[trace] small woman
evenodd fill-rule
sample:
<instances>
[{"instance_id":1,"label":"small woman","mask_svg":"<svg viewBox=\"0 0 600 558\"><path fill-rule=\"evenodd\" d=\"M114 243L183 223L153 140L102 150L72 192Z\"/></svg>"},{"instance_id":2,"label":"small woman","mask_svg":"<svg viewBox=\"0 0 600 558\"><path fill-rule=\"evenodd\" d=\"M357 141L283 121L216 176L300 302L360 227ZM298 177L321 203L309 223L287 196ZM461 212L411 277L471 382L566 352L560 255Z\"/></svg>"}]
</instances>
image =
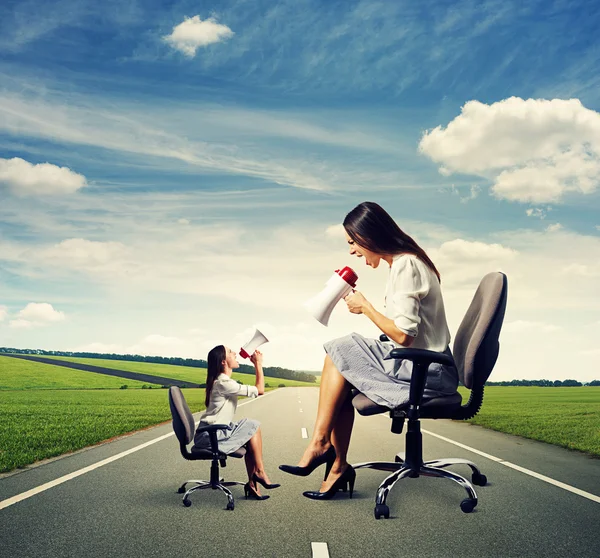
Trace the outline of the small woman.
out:
<instances>
[{"instance_id":1,"label":"small woman","mask_svg":"<svg viewBox=\"0 0 600 558\"><path fill-rule=\"evenodd\" d=\"M393 408L408 402L412 369L412 361L386 358L394 347L411 347L449 353L450 337L440 287L440 275L432 261L418 244L400 228L388 213L375 202L363 202L348 213L343 223L350 254L364 259L367 266L376 269L383 260L390 268L385 294L384 313L379 312L360 292L354 291L345 297L349 312L366 316L389 338L389 342L366 338L356 333L327 342L324 346L326 355L321 378L318 409L312 438L297 466L280 465L280 469L293 475L306 476L321 464L327 463L326 476L318 492L308 491L303 494L310 499L329 499L349 485L351 498L355 479L355 471L346 459L354 420L354 409L351 403L350 390L354 387L377 404ZM429 367L424 398L454 393L458 385L458 374L456 368L433 364Z\"/></svg>"},{"instance_id":2,"label":"small woman","mask_svg":"<svg viewBox=\"0 0 600 558\"><path fill-rule=\"evenodd\" d=\"M263 354L256 350L250 358L255 368L255 386L241 385L231 378L233 370L239 367L235 352L222 345L214 347L208 354L207 365L206 398L205 396L206 411L202 414L198 428L212 424L226 424L229 428L217 431L219 450L228 455L242 447L246 447L245 460L249 481L244 487L245 496L260 500L268 499L269 495L261 495L258 484L268 489L278 488L281 484L272 484L264 468L262 453L262 436L258 420L243 418L238 421L233 421L237 405L238 396L256 397L264 394ZM196 448L210 448L210 440L207 432L197 432L194 441Z\"/></svg>"}]
</instances>

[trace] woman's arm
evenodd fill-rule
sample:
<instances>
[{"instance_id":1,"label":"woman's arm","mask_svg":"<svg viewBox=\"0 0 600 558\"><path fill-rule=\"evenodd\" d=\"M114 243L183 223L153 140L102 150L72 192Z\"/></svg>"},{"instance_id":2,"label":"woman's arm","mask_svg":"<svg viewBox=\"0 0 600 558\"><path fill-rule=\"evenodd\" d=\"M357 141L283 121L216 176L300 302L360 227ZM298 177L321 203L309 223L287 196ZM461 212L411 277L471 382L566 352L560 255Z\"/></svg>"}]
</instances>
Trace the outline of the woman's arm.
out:
<instances>
[{"instance_id":1,"label":"woman's arm","mask_svg":"<svg viewBox=\"0 0 600 558\"><path fill-rule=\"evenodd\" d=\"M263 360L263 354L257 350L251 355L250 359L253 363L255 367L256 379L255 385L258 390L259 395L264 395L264 376L262 364Z\"/></svg>"},{"instance_id":2,"label":"woman's arm","mask_svg":"<svg viewBox=\"0 0 600 558\"><path fill-rule=\"evenodd\" d=\"M392 319L388 318L376 310L368 300L359 291L355 291L344 298L351 313L359 314L363 314L369 318L389 339L405 347L409 347L414 342L414 337L408 335L397 327Z\"/></svg>"}]
</instances>

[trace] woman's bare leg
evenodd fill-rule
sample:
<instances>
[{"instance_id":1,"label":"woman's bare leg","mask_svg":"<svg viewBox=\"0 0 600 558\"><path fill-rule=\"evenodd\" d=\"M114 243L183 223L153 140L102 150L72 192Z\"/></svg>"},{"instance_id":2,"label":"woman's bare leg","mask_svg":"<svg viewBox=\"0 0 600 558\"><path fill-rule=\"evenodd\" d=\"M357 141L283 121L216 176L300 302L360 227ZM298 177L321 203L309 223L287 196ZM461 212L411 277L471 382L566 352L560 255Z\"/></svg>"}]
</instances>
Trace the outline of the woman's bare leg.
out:
<instances>
[{"instance_id":1,"label":"woman's bare leg","mask_svg":"<svg viewBox=\"0 0 600 558\"><path fill-rule=\"evenodd\" d=\"M323 482L320 489L321 493L327 491L345 470L348 464L347 459L347 454L350 442L354 420L354 408L349 397L346 397L341 406L334 426L332 432L331 440L336 450L336 459L327 477Z\"/></svg>"},{"instance_id":2,"label":"woman's bare leg","mask_svg":"<svg viewBox=\"0 0 600 558\"><path fill-rule=\"evenodd\" d=\"M253 480L254 473L268 484L272 484L264 468L262 448L262 432L259 427L257 431L247 444L246 461L246 465L249 481L251 485L258 493L258 486Z\"/></svg>"},{"instance_id":3,"label":"woman's bare leg","mask_svg":"<svg viewBox=\"0 0 600 558\"><path fill-rule=\"evenodd\" d=\"M338 421L338 415L343 403L347 398L350 389L350 385L335 366L328 354L325 358L321 379L317 416L315 422L312 438L300 461L298 466L307 466L313 459L326 451L331 444L332 432ZM344 461L350 434L347 430L348 426L348 417L345 417L341 430L338 434L339 442L347 444L344 451ZM351 431L352 421L349 425Z\"/></svg>"}]
</instances>

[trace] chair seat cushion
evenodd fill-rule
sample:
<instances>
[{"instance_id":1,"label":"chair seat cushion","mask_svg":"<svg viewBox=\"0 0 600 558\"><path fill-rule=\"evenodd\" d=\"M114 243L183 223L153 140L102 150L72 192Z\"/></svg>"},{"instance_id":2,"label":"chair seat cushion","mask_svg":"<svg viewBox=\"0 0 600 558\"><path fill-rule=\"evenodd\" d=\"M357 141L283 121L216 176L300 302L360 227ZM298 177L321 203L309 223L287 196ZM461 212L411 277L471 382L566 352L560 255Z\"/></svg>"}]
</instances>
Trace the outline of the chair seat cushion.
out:
<instances>
[{"instance_id":1,"label":"chair seat cushion","mask_svg":"<svg viewBox=\"0 0 600 558\"><path fill-rule=\"evenodd\" d=\"M194 459L212 459L212 453L210 449L193 447L192 446L191 453ZM228 457L241 458L245 455L246 451L245 447L242 447L229 454L220 453L220 459L224 459Z\"/></svg>"},{"instance_id":2,"label":"chair seat cushion","mask_svg":"<svg viewBox=\"0 0 600 558\"><path fill-rule=\"evenodd\" d=\"M458 392L448 396L428 399L424 401L420 408L420 417L425 418L451 418L455 411L461 406L462 398ZM361 415L366 416L389 412L390 408L376 404L362 393L358 393L352 398L352 403L355 408ZM408 409L409 405L407 404L397 407L397 410Z\"/></svg>"}]
</instances>

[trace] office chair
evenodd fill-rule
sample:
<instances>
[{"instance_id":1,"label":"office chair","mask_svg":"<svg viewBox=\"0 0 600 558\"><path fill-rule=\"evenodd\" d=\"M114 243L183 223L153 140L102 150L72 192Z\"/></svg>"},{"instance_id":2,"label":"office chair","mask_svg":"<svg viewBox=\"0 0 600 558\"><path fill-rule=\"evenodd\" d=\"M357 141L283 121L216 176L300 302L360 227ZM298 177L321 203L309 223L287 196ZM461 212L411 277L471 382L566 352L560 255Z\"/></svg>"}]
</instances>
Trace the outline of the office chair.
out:
<instances>
[{"instance_id":1,"label":"office chair","mask_svg":"<svg viewBox=\"0 0 600 558\"><path fill-rule=\"evenodd\" d=\"M386 504L387 495L398 480L407 477L416 478L420 475L452 479L464 488L469 496L460 503L461 511L471 513L477 504L477 495L471 483L460 475L444 470L447 466L461 464L468 465L472 471L472 483L482 487L488 482L486 477L472 461L449 458L424 462L422 455L422 437L419 418L468 420L477 414L483 402L484 386L496 362L499 351L499 336L505 312L507 299L507 277L501 272L488 273L482 280L456 334L453 346L453 356L428 350L407 348L394 348L389 357L412 360L413 366L408 403L392 409L377 404L358 392L352 399L352 403L359 413L366 416L388 412L392 420L391 431L397 434L402 432L405 419L408 419L405 447L405 454L399 452L394 462L368 462L354 465L354 469L367 468L394 472L380 484L376 494L375 518L389 518L389 508ZM456 365L461 383L471 391L468 403L462 406L462 398L459 393L423 400L423 396L428 368L433 363ZM381 335L381 341L388 341L387 336Z\"/></svg>"},{"instance_id":2,"label":"office chair","mask_svg":"<svg viewBox=\"0 0 600 558\"><path fill-rule=\"evenodd\" d=\"M225 482L220 478L219 464L225 468L227 457L242 458L247 451L243 447L230 454L224 454L218 450L217 434L218 430L227 428L227 425L217 424L203 427L199 430L209 432L211 449L202 449L193 447L189 452L186 446L194 439L195 429L195 423L191 412L179 387L172 385L169 389L169 400L173 423L173 428L180 444L180 452L186 460L211 460L210 480L188 480L178 489L178 493L183 494L183 504L187 507L191 506L190 494L194 491L207 488L218 489L225 493L228 499L226 510L234 510L234 498L227 486L244 485L244 482L231 481ZM196 483L186 491L185 486L190 483Z\"/></svg>"}]
</instances>

